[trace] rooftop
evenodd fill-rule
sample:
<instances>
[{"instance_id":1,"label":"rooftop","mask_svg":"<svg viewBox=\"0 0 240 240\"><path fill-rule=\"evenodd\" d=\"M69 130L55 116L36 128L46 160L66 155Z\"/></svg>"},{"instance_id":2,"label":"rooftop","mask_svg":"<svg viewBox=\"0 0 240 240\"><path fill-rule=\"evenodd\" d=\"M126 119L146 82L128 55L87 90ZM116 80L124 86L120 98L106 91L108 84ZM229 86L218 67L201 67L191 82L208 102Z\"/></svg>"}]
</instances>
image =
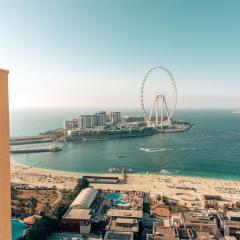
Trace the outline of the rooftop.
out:
<instances>
[{"instance_id":1,"label":"rooftop","mask_svg":"<svg viewBox=\"0 0 240 240\"><path fill-rule=\"evenodd\" d=\"M92 210L88 209L80 209L72 208L72 209L70 208L65 214L63 217L64 219L68 218L66 219L77 219L90 220L91 218L90 211Z\"/></svg>"},{"instance_id":2,"label":"rooftop","mask_svg":"<svg viewBox=\"0 0 240 240\"><path fill-rule=\"evenodd\" d=\"M143 215L143 214L142 210L130 210L114 209L109 209L108 213L107 211L107 216L110 217L116 217L129 218L142 219Z\"/></svg>"},{"instance_id":3,"label":"rooftop","mask_svg":"<svg viewBox=\"0 0 240 240\"><path fill-rule=\"evenodd\" d=\"M136 219L122 218L117 218L116 221L117 224L135 224L137 220Z\"/></svg>"},{"instance_id":4,"label":"rooftop","mask_svg":"<svg viewBox=\"0 0 240 240\"><path fill-rule=\"evenodd\" d=\"M176 240L179 239L175 237L174 231L170 228L166 227L168 228L161 226L156 226L159 224L156 224L155 229L155 233L148 236L148 239L151 240L166 240L164 239L171 240Z\"/></svg>"},{"instance_id":5,"label":"rooftop","mask_svg":"<svg viewBox=\"0 0 240 240\"><path fill-rule=\"evenodd\" d=\"M129 232L119 232L113 231L109 231L107 232L106 233L104 239L106 240L110 239L109 240L111 239L118 240L133 240L133 233Z\"/></svg>"},{"instance_id":6,"label":"rooftop","mask_svg":"<svg viewBox=\"0 0 240 240\"><path fill-rule=\"evenodd\" d=\"M137 220L135 219L128 219L122 218L118 218L116 219L111 219L109 223L106 227L106 230L112 231L123 232L132 232L137 233L139 230L139 225Z\"/></svg>"},{"instance_id":7,"label":"rooftop","mask_svg":"<svg viewBox=\"0 0 240 240\"><path fill-rule=\"evenodd\" d=\"M210 234L208 233L210 232L204 232L198 231L197 234L198 239L201 240L211 240L212 239Z\"/></svg>"},{"instance_id":8,"label":"rooftop","mask_svg":"<svg viewBox=\"0 0 240 240\"><path fill-rule=\"evenodd\" d=\"M93 201L96 197L97 196L98 190L88 187L90 188L83 189L76 198L71 205L70 208L77 208L88 209L91 205Z\"/></svg>"},{"instance_id":9,"label":"rooftop","mask_svg":"<svg viewBox=\"0 0 240 240\"><path fill-rule=\"evenodd\" d=\"M158 207L154 209L154 213L159 216L165 217L169 217L170 216L170 212L169 209L160 207Z\"/></svg>"},{"instance_id":10,"label":"rooftop","mask_svg":"<svg viewBox=\"0 0 240 240\"><path fill-rule=\"evenodd\" d=\"M237 218L235 217L240 218L240 211L227 211L226 216L227 214L227 217L231 218L232 217Z\"/></svg>"}]
</instances>

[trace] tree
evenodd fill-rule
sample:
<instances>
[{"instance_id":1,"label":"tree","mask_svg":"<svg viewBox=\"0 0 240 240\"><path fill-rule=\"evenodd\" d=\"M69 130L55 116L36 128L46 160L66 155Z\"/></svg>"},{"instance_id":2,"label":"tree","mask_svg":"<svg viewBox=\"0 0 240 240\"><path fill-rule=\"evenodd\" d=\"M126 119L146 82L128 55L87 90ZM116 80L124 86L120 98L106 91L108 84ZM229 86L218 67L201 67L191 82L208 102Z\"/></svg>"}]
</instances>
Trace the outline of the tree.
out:
<instances>
[{"instance_id":1,"label":"tree","mask_svg":"<svg viewBox=\"0 0 240 240\"><path fill-rule=\"evenodd\" d=\"M33 208L36 208L38 203L38 201L35 197L31 197L30 201Z\"/></svg>"},{"instance_id":2,"label":"tree","mask_svg":"<svg viewBox=\"0 0 240 240\"><path fill-rule=\"evenodd\" d=\"M62 203L56 208L55 213L55 215L56 219L60 222L62 217L66 212L68 209L69 205L67 204Z\"/></svg>"},{"instance_id":3,"label":"tree","mask_svg":"<svg viewBox=\"0 0 240 240\"><path fill-rule=\"evenodd\" d=\"M40 221L36 223L32 226L32 227L26 234L23 238L22 236L22 240L43 240L47 239L47 232L46 228L42 222Z\"/></svg>"},{"instance_id":4,"label":"tree","mask_svg":"<svg viewBox=\"0 0 240 240\"><path fill-rule=\"evenodd\" d=\"M51 218L48 216L43 216L42 219L41 219L35 223L33 225L23 238L22 236L21 240L46 240L48 235L49 235L54 232L59 230L59 223L56 218Z\"/></svg>"}]
</instances>

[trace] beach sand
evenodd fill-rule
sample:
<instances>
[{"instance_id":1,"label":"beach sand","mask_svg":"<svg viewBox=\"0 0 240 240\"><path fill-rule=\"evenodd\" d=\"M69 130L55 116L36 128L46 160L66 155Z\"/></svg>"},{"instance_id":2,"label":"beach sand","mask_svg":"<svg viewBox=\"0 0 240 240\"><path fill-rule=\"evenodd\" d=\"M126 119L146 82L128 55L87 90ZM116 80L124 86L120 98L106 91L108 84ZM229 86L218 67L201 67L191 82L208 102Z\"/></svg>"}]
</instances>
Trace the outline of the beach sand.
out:
<instances>
[{"instance_id":1,"label":"beach sand","mask_svg":"<svg viewBox=\"0 0 240 240\"><path fill-rule=\"evenodd\" d=\"M226 180L212 179L192 177L163 175L145 174L127 174L127 183L121 184L90 184L97 189L110 190L132 190L148 192L152 197L158 194L163 194L166 196L179 200L188 199L189 204L194 200L198 199L202 201L204 194L221 195L225 202L234 202L240 200L240 181ZM37 186L42 186L51 187L55 186L59 189L73 189L77 183L77 179L81 176L90 175L113 176L113 174L108 174L76 173L34 168L13 163L11 165L11 179L12 183L16 183L27 184ZM114 174L114 176L121 176L117 174Z\"/></svg>"}]
</instances>

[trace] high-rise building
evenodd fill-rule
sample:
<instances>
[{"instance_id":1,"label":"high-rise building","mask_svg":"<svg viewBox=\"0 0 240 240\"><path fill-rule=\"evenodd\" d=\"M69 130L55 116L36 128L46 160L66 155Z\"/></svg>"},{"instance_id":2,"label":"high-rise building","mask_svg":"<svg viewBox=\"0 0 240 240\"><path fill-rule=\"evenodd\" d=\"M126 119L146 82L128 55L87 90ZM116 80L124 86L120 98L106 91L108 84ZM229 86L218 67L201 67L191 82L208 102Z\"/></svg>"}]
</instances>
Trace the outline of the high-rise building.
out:
<instances>
[{"instance_id":1,"label":"high-rise building","mask_svg":"<svg viewBox=\"0 0 240 240\"><path fill-rule=\"evenodd\" d=\"M117 124L121 123L121 113L119 112L111 112L111 121L113 124Z\"/></svg>"},{"instance_id":2,"label":"high-rise building","mask_svg":"<svg viewBox=\"0 0 240 240\"><path fill-rule=\"evenodd\" d=\"M107 116L106 115L106 111L100 111L94 115L96 115L97 124L96 122L97 127L98 126L105 126L106 124Z\"/></svg>"},{"instance_id":3,"label":"high-rise building","mask_svg":"<svg viewBox=\"0 0 240 240\"><path fill-rule=\"evenodd\" d=\"M81 115L80 114L79 119L78 125L79 129L82 129L93 128L97 126L97 119L96 115Z\"/></svg>"},{"instance_id":4,"label":"high-rise building","mask_svg":"<svg viewBox=\"0 0 240 240\"><path fill-rule=\"evenodd\" d=\"M64 129L64 130L68 130L75 129L79 127L79 121L76 117L75 119L69 120L64 121L64 127L63 125Z\"/></svg>"},{"instance_id":5,"label":"high-rise building","mask_svg":"<svg viewBox=\"0 0 240 240\"><path fill-rule=\"evenodd\" d=\"M110 114L106 114L106 121L107 123L111 122L111 115Z\"/></svg>"}]
</instances>

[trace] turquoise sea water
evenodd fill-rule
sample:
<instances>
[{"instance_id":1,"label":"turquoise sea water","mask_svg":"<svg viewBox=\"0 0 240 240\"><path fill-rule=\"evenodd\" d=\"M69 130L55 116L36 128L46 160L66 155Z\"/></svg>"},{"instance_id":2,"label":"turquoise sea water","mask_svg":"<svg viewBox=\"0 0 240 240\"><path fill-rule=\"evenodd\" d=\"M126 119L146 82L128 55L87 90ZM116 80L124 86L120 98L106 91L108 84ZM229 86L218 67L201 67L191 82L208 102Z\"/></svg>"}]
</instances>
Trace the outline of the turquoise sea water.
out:
<instances>
[{"instance_id":1,"label":"turquoise sea water","mask_svg":"<svg viewBox=\"0 0 240 240\"><path fill-rule=\"evenodd\" d=\"M24 231L26 228L24 224L18 220L12 220L12 240L17 240L22 236Z\"/></svg>"},{"instance_id":2,"label":"turquoise sea water","mask_svg":"<svg viewBox=\"0 0 240 240\"><path fill-rule=\"evenodd\" d=\"M88 142L75 142L66 144L61 152L53 153L47 153L12 155L11 159L16 162L36 167L78 172L87 172L106 173L109 168L133 168L135 172L146 172L148 169L155 173L216 178L233 179L240 179L240 114L232 114L230 110L179 110L175 116L175 120L181 120L190 121L195 124L191 130L183 133L158 134L153 136L148 137ZM62 127L62 120L71 118L81 113L85 113L94 112L94 110L73 110L20 110L11 112L11 136L36 134L51 129ZM122 110L126 115L135 115L140 113L136 111ZM126 155L126 158L118 158L118 155Z\"/></svg>"}]
</instances>

